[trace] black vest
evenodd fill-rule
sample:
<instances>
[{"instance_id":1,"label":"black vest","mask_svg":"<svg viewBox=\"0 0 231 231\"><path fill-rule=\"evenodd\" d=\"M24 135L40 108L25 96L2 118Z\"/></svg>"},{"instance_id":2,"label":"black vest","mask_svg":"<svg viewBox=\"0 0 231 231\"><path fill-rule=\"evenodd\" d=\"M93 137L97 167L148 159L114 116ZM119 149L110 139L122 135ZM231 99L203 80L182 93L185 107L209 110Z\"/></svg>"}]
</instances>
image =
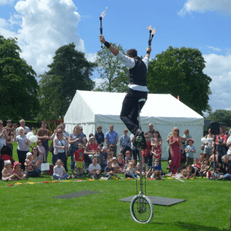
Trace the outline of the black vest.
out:
<instances>
[{"instance_id":1,"label":"black vest","mask_svg":"<svg viewBox=\"0 0 231 231\"><path fill-rule=\"evenodd\" d=\"M144 62L138 57L137 57L133 59L135 60L135 66L133 68L129 69L129 82L130 84L134 84L142 86L147 86L146 79L147 68Z\"/></svg>"}]
</instances>

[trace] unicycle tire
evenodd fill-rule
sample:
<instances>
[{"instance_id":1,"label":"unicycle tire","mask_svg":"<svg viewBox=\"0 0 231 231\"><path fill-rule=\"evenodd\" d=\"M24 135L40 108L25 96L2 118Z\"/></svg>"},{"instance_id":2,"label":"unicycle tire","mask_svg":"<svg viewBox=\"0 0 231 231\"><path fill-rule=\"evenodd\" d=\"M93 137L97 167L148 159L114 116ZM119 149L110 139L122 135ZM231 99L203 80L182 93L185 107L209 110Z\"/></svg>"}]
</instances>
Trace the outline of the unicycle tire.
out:
<instances>
[{"instance_id":1,"label":"unicycle tire","mask_svg":"<svg viewBox=\"0 0 231 231\"><path fill-rule=\"evenodd\" d=\"M130 207L130 212L133 219L137 222L143 224L149 223L152 219L154 214L154 211L153 206L150 200L147 196L143 195L138 195L134 197L133 196Z\"/></svg>"}]
</instances>

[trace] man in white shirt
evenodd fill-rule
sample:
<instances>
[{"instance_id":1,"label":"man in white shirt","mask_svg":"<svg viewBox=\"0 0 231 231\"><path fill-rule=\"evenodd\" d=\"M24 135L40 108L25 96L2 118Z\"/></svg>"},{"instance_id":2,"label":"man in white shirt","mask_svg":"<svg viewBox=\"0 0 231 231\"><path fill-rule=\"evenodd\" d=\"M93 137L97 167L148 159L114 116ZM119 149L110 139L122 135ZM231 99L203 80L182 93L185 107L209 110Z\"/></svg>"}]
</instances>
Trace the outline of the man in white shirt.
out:
<instances>
[{"instance_id":1,"label":"man in white shirt","mask_svg":"<svg viewBox=\"0 0 231 231\"><path fill-rule=\"evenodd\" d=\"M127 51L127 55L123 55L118 49L112 46L105 40L104 36L100 36L100 42L104 43L104 44L121 62L123 64L129 68L129 90L126 95L124 99L120 116L121 119L125 124L130 132L136 136L134 137L139 137L138 142L142 149L146 149L147 147L143 131L139 129L139 123L137 119L138 115L138 101L143 98L147 100L147 96L148 90L146 80L146 75L148 67L148 61L150 56L151 48L147 48L147 52L145 56L142 60L137 56L137 52L134 48ZM145 103L146 102L140 102L140 111Z\"/></svg>"}]
</instances>

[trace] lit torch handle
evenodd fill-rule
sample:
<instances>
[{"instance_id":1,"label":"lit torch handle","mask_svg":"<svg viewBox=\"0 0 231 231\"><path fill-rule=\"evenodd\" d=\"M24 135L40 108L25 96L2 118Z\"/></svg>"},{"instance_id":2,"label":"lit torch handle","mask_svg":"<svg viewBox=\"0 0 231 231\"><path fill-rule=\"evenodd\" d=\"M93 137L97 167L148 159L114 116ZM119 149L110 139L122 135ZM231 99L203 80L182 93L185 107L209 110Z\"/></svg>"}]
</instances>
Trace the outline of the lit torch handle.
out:
<instances>
[{"instance_id":1,"label":"lit torch handle","mask_svg":"<svg viewBox=\"0 0 231 231\"><path fill-rule=\"evenodd\" d=\"M148 47L150 48L151 47L152 37L152 30L149 30L149 34Z\"/></svg>"},{"instance_id":2,"label":"lit torch handle","mask_svg":"<svg viewBox=\"0 0 231 231\"><path fill-rule=\"evenodd\" d=\"M102 22L102 17L101 16L99 17L100 21L100 35L103 35L103 31ZM101 41L101 48L103 48L103 43Z\"/></svg>"}]
</instances>

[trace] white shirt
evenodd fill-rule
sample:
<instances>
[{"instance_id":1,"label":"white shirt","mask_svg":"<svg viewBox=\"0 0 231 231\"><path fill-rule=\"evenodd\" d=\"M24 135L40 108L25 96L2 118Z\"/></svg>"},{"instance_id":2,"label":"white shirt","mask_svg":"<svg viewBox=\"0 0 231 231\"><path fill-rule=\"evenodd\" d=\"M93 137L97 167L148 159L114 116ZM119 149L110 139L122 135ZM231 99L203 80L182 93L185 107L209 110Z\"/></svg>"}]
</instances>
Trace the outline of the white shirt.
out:
<instances>
[{"instance_id":1,"label":"white shirt","mask_svg":"<svg viewBox=\"0 0 231 231\"><path fill-rule=\"evenodd\" d=\"M29 131L30 133L30 131L29 127L25 126L24 129L24 134L27 134ZM16 136L20 135L19 134L19 129L22 128L21 126L17 128L16 131Z\"/></svg>"},{"instance_id":2,"label":"white shirt","mask_svg":"<svg viewBox=\"0 0 231 231\"><path fill-rule=\"evenodd\" d=\"M132 69L135 65L135 61L134 59L127 56L123 54L119 51L119 53L116 57L120 60L122 64L126 66L130 69ZM148 86L142 86L134 84L129 84L128 87L133 90L147 92L149 92L148 88L146 87ZM149 59L146 57L145 56L142 60L145 64L147 69L148 69L148 63Z\"/></svg>"},{"instance_id":3,"label":"white shirt","mask_svg":"<svg viewBox=\"0 0 231 231\"><path fill-rule=\"evenodd\" d=\"M88 169L89 173L91 171L101 170L101 168L99 164L96 164L96 166L93 166L93 162L92 165L91 163Z\"/></svg>"},{"instance_id":4,"label":"white shirt","mask_svg":"<svg viewBox=\"0 0 231 231\"><path fill-rule=\"evenodd\" d=\"M53 169L53 174L57 175L60 176L58 175L63 175L63 174L65 170L66 169L62 166L60 167L59 168L57 164Z\"/></svg>"},{"instance_id":5,"label":"white shirt","mask_svg":"<svg viewBox=\"0 0 231 231\"><path fill-rule=\"evenodd\" d=\"M227 152L228 155L231 155L231 146L229 146L229 148ZM228 138L226 143L227 143L231 142L231 136L228 137L230 138Z\"/></svg>"}]
</instances>

